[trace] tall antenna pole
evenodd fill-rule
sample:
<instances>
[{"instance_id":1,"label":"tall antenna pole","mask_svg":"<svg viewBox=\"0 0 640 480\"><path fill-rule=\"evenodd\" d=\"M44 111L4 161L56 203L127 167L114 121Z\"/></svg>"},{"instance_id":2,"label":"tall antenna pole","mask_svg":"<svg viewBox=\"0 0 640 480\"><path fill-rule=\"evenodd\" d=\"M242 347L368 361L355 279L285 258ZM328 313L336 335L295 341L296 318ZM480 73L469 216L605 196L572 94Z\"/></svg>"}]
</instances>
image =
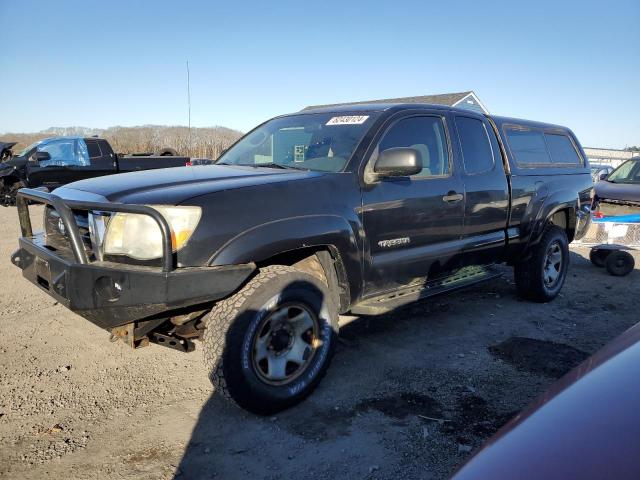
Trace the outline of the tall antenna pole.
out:
<instances>
[{"instance_id":1,"label":"tall antenna pole","mask_svg":"<svg viewBox=\"0 0 640 480\"><path fill-rule=\"evenodd\" d=\"M191 114L190 91L190 78L189 63L188 59L186 63L187 75L187 82L188 104L188 138L189 150L191 150Z\"/></svg>"}]
</instances>

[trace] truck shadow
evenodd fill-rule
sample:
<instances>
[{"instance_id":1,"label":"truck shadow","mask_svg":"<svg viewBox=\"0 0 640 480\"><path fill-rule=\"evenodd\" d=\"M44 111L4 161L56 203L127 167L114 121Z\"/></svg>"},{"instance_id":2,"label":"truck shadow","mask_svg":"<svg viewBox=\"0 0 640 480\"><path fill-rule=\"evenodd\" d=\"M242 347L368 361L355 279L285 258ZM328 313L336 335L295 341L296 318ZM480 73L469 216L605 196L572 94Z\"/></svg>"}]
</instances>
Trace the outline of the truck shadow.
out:
<instances>
[{"instance_id":1,"label":"truck shadow","mask_svg":"<svg viewBox=\"0 0 640 480\"><path fill-rule=\"evenodd\" d=\"M380 468L377 477L394 476L401 458L407 459L420 473L416 478L444 478L478 446L549 385L553 378L560 375L575 363L566 361L559 372L527 372L535 381L523 379L521 371L489 348L497 343L495 330L508 325L524 336L535 336L535 326L527 326L524 320L512 327L514 314L524 316L522 304L516 297L511 278L507 276L443 297L435 297L378 317L352 317L347 325L341 325L336 355L326 377L311 396L298 405L270 416L260 417L236 407L214 392L203 406L174 476L175 480L222 478L326 478L340 476L363 478ZM591 268L587 259L572 252L572 260L580 269ZM534 353L527 351L526 359L537 364ZM555 345L545 345L544 356ZM500 325L490 311L500 315ZM558 351L558 358L564 362L566 356ZM534 309L550 307L532 304ZM249 311L245 315L254 316L257 311Z\"/></svg>"},{"instance_id":2,"label":"truck shadow","mask_svg":"<svg viewBox=\"0 0 640 480\"><path fill-rule=\"evenodd\" d=\"M421 356L411 354L424 348L425 339L442 331L440 322L418 322L417 316L448 316L450 304L434 298L428 304L423 302L380 317L351 317L336 339L338 351L326 377L317 389L299 405L267 417L257 416L232 405L215 391L203 406L182 458L175 472L175 479L226 478L314 478L331 472L337 462L356 456L351 473L360 469L365 477L371 465L378 465L385 449L379 444L381 436L392 438L408 428L432 429L435 435L446 435L471 444L469 437L480 434L484 437L492 433L511 415L495 411L483 398L468 391L455 393L455 409L461 410L458 415L440 401L433 383L443 383L437 372L426 373ZM248 311L235 321L244 322L258 311ZM469 415L480 418L482 425L467 421ZM450 378L453 383L465 381L457 378ZM301 285L292 284L285 288L297 288ZM496 290L493 286L484 290Z\"/></svg>"}]
</instances>

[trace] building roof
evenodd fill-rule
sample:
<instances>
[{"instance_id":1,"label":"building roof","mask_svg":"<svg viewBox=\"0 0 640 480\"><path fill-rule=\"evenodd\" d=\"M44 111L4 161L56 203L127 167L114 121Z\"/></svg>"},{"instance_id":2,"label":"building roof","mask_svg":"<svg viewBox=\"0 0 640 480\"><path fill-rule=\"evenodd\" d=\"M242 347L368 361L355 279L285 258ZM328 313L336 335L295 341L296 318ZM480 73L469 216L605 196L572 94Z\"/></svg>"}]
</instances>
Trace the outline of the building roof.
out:
<instances>
[{"instance_id":1,"label":"building roof","mask_svg":"<svg viewBox=\"0 0 640 480\"><path fill-rule=\"evenodd\" d=\"M315 109L328 108L349 105L376 104L430 104L450 106L454 106L458 104L463 100L471 95L485 111L487 113L486 109L481 103L473 91L465 91L467 92L449 93L445 94L431 95L407 97L362 101L351 102L332 104L308 106L303 109L303 111Z\"/></svg>"},{"instance_id":2,"label":"building roof","mask_svg":"<svg viewBox=\"0 0 640 480\"><path fill-rule=\"evenodd\" d=\"M583 147L584 150L588 157L594 159L615 159L626 160L638 155L638 152L631 151L605 148L601 148Z\"/></svg>"}]
</instances>

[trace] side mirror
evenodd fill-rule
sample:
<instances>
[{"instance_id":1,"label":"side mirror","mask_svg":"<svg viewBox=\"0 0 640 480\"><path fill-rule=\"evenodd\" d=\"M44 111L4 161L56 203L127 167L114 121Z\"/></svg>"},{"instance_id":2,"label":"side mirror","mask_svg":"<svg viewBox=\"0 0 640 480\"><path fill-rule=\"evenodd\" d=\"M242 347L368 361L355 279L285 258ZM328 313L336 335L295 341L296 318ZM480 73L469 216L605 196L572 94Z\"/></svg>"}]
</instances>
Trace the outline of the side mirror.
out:
<instances>
[{"instance_id":1,"label":"side mirror","mask_svg":"<svg viewBox=\"0 0 640 480\"><path fill-rule=\"evenodd\" d=\"M390 148L380 153L374 167L374 172L380 176L384 177L409 176L414 175L422 171L423 166L421 154L418 150L410 148Z\"/></svg>"},{"instance_id":2,"label":"side mirror","mask_svg":"<svg viewBox=\"0 0 640 480\"><path fill-rule=\"evenodd\" d=\"M601 173L599 176L599 180L604 180L608 177L608 173L604 172L606 173Z\"/></svg>"},{"instance_id":3,"label":"side mirror","mask_svg":"<svg viewBox=\"0 0 640 480\"><path fill-rule=\"evenodd\" d=\"M38 151L35 155L35 159L37 162L51 160L51 157L49 153L47 152L42 151Z\"/></svg>"}]
</instances>

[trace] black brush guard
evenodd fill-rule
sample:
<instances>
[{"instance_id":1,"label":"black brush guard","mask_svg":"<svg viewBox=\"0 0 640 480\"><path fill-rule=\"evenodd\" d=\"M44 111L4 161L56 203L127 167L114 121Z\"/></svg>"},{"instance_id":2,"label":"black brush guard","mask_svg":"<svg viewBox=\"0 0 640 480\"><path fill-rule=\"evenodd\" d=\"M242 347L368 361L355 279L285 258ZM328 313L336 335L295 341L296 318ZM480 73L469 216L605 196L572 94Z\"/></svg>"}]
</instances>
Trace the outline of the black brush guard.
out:
<instances>
[{"instance_id":1,"label":"black brush guard","mask_svg":"<svg viewBox=\"0 0 640 480\"><path fill-rule=\"evenodd\" d=\"M135 205L65 200L56 195L33 189L21 189L17 196L17 205L22 235L19 240L20 248L11 256L12 263L22 269L23 276L73 311L99 326L108 330L149 318L170 317L171 312L210 303L225 297L237 290L256 268L254 264L231 265L225 266L177 267L172 247L170 227L162 215L150 207ZM72 210L133 213L151 216L156 221L162 233L162 267L139 266L105 261L90 261ZM73 258L66 258L47 246L44 234L33 232L28 205L30 201L49 205L57 211L67 233Z\"/></svg>"}]
</instances>

